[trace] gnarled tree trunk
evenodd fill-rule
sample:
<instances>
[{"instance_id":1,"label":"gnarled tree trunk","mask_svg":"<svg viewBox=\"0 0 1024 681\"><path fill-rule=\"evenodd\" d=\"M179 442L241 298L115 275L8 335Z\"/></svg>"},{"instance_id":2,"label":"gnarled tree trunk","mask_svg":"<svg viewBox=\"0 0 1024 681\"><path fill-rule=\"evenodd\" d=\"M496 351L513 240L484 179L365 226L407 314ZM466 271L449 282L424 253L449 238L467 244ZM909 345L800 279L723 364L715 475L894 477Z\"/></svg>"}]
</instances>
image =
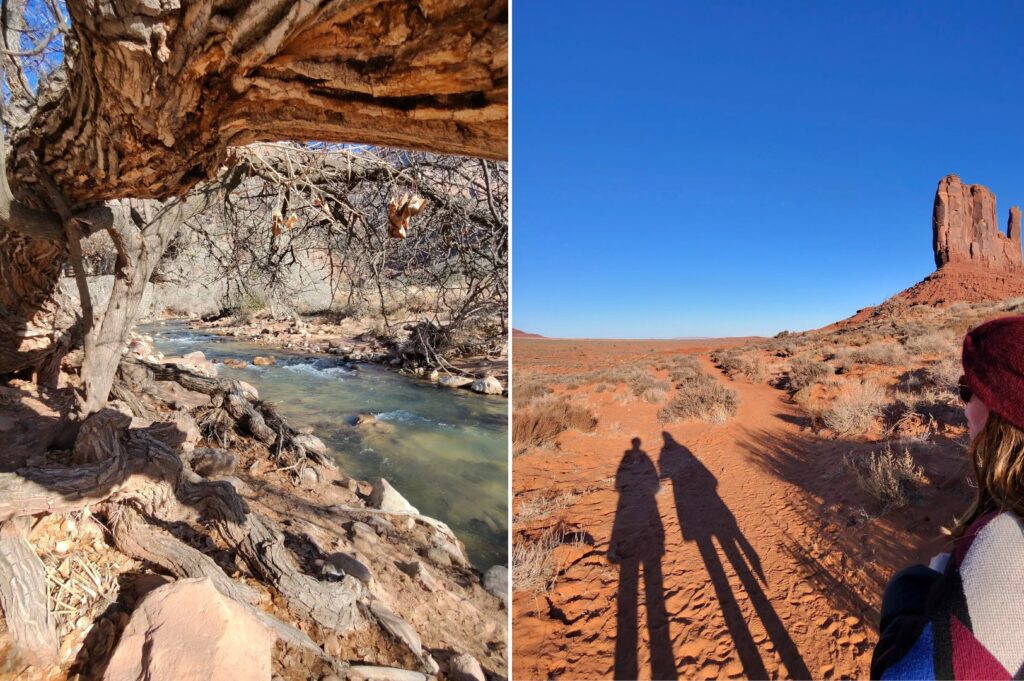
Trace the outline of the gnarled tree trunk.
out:
<instances>
[{"instance_id":1,"label":"gnarled tree trunk","mask_svg":"<svg viewBox=\"0 0 1024 681\"><path fill-rule=\"evenodd\" d=\"M13 136L8 171L14 190L0 201L0 295L0 374L43 365L69 327L55 296L66 253L65 221L49 209L43 172L51 178L86 231L110 227L110 215L100 210L103 201L128 197L160 199L183 196L231 162L231 149L254 141L311 140L366 143L497 158L507 157L507 3L503 0L365 0L347 3L268 0L240 4L226 0L154 3L143 0L73 0L67 3L72 22L64 66L41 87L37 107Z\"/></svg>"}]
</instances>

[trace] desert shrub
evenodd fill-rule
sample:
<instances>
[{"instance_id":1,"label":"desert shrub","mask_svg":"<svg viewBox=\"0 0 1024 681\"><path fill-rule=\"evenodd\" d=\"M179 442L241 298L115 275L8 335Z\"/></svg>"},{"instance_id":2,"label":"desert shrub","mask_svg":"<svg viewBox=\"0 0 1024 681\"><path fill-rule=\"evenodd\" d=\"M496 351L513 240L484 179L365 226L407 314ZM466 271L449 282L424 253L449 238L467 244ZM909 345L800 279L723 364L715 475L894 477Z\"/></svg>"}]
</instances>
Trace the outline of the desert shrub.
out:
<instances>
[{"instance_id":1,"label":"desert shrub","mask_svg":"<svg viewBox=\"0 0 1024 681\"><path fill-rule=\"evenodd\" d=\"M955 341L951 333L944 331L935 331L921 335L908 336L904 342L904 346L908 352L916 356L925 355L951 355L955 350Z\"/></svg>"},{"instance_id":2,"label":"desert shrub","mask_svg":"<svg viewBox=\"0 0 1024 681\"><path fill-rule=\"evenodd\" d=\"M953 392L957 390L958 382L962 372L962 366L960 360L954 357L948 357L924 367L922 371L923 379L936 388L944 391Z\"/></svg>"},{"instance_id":3,"label":"desert shrub","mask_svg":"<svg viewBox=\"0 0 1024 681\"><path fill-rule=\"evenodd\" d=\"M871 498L882 512L905 506L908 501L908 494L916 483L923 478L923 470L915 462L909 450L905 448L902 454L898 455L892 450L891 445L887 443L883 451L871 453L867 460L859 462L854 460L848 455L845 461L846 465L853 470L859 485Z\"/></svg>"},{"instance_id":4,"label":"desert shrub","mask_svg":"<svg viewBox=\"0 0 1024 681\"><path fill-rule=\"evenodd\" d=\"M867 434L881 415L884 402L884 391L876 384L869 382L858 382L850 385L848 390L838 396L829 407L822 411L821 418L825 426L840 436L854 436Z\"/></svg>"},{"instance_id":5,"label":"desert shrub","mask_svg":"<svg viewBox=\"0 0 1024 681\"><path fill-rule=\"evenodd\" d=\"M597 419L590 410L563 398L542 398L525 407L519 408L513 411L512 435L514 452L518 454L531 447L542 447L551 444L559 434L568 430L577 430L583 432L593 432L597 424Z\"/></svg>"},{"instance_id":6,"label":"desert shrub","mask_svg":"<svg viewBox=\"0 0 1024 681\"><path fill-rule=\"evenodd\" d=\"M890 343L872 343L861 348L855 350L850 354L853 361L863 364L867 364L883 366L899 366L907 363L907 352L901 345Z\"/></svg>"},{"instance_id":7,"label":"desert shrub","mask_svg":"<svg viewBox=\"0 0 1024 681\"><path fill-rule=\"evenodd\" d=\"M562 538L559 530L551 529L536 538L528 538L522 535L516 536L513 542L511 561L513 588L518 591L529 592L548 592L553 585L556 569L553 559L554 550L561 544Z\"/></svg>"},{"instance_id":8,"label":"desert shrub","mask_svg":"<svg viewBox=\"0 0 1024 681\"><path fill-rule=\"evenodd\" d=\"M552 383L556 383L570 389L577 388L590 382L586 375L571 373L573 374L568 373L564 374L552 375L548 376Z\"/></svg>"},{"instance_id":9,"label":"desert shrub","mask_svg":"<svg viewBox=\"0 0 1024 681\"><path fill-rule=\"evenodd\" d=\"M647 387L636 396L642 401L651 404L659 404L665 401L667 394L667 387Z\"/></svg>"},{"instance_id":10,"label":"desert shrub","mask_svg":"<svg viewBox=\"0 0 1024 681\"><path fill-rule=\"evenodd\" d=\"M961 315L965 313L970 311L972 308L971 304L966 302L957 302L948 307L948 312L953 315Z\"/></svg>"},{"instance_id":11,"label":"desert shrub","mask_svg":"<svg viewBox=\"0 0 1024 681\"><path fill-rule=\"evenodd\" d=\"M659 411L658 418L664 423L690 419L696 419L712 423L723 423L736 413L739 403L739 398L737 392L727 388L704 374L706 380L691 381L681 386L672 400Z\"/></svg>"},{"instance_id":12,"label":"desert shrub","mask_svg":"<svg viewBox=\"0 0 1024 681\"><path fill-rule=\"evenodd\" d=\"M701 367L699 360L692 356L681 356L675 363L669 374L670 379L677 387L699 379L705 375Z\"/></svg>"},{"instance_id":13,"label":"desert shrub","mask_svg":"<svg viewBox=\"0 0 1024 681\"><path fill-rule=\"evenodd\" d=\"M666 392L670 386L667 382L657 379L647 371L642 369L634 369L629 375L627 383L634 396L648 403L658 403L664 400Z\"/></svg>"},{"instance_id":14,"label":"desert shrub","mask_svg":"<svg viewBox=\"0 0 1024 681\"><path fill-rule=\"evenodd\" d=\"M514 403L517 407L521 406L525 406L537 399L542 397L552 392L552 388L544 382L544 380L540 375L530 373L514 372L512 378L512 398Z\"/></svg>"},{"instance_id":15,"label":"desert shrub","mask_svg":"<svg viewBox=\"0 0 1024 681\"><path fill-rule=\"evenodd\" d=\"M789 385L791 389L798 391L818 383L833 375L834 371L829 364L806 357L797 357L792 361L789 376Z\"/></svg>"},{"instance_id":16,"label":"desert shrub","mask_svg":"<svg viewBox=\"0 0 1024 681\"><path fill-rule=\"evenodd\" d=\"M736 348L714 350L710 355L715 364L731 378L742 376L753 382L760 382L764 380L766 372L763 362L759 356L746 353Z\"/></svg>"},{"instance_id":17,"label":"desert shrub","mask_svg":"<svg viewBox=\"0 0 1024 681\"><path fill-rule=\"evenodd\" d=\"M539 495L530 497L521 502L516 508L513 515L513 524L524 523L547 518L557 512L567 510L581 495L571 491L565 491L554 496L545 496Z\"/></svg>"}]
</instances>

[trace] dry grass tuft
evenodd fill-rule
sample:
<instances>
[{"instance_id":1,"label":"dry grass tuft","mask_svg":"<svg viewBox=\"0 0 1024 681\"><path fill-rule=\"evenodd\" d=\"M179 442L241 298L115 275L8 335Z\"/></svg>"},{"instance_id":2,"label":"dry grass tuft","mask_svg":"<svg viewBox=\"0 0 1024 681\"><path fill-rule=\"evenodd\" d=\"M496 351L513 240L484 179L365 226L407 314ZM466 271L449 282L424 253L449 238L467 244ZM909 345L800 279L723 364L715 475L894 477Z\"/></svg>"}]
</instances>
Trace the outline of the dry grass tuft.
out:
<instances>
[{"instance_id":1,"label":"dry grass tuft","mask_svg":"<svg viewBox=\"0 0 1024 681\"><path fill-rule=\"evenodd\" d=\"M881 452L871 453L867 460L857 461L848 454L843 463L854 472L860 486L872 499L883 513L887 511L905 506L908 502L908 496L914 485L923 479L923 469L916 464L909 450L905 448L902 454L896 455L888 442Z\"/></svg>"},{"instance_id":2,"label":"dry grass tuft","mask_svg":"<svg viewBox=\"0 0 1024 681\"><path fill-rule=\"evenodd\" d=\"M908 352L915 356L930 355L950 356L954 354L958 344L952 333L947 330L940 330L918 335L908 336L904 342L904 346Z\"/></svg>"},{"instance_id":3,"label":"dry grass tuft","mask_svg":"<svg viewBox=\"0 0 1024 681\"><path fill-rule=\"evenodd\" d=\"M537 538L529 538L521 534L514 538L511 559L513 590L523 592L546 593L552 589L563 565L558 564L556 560L556 549L562 545L577 546L584 543L580 532L567 532L563 526L547 529Z\"/></svg>"},{"instance_id":4,"label":"dry grass tuft","mask_svg":"<svg viewBox=\"0 0 1024 681\"><path fill-rule=\"evenodd\" d=\"M903 346L894 343L878 342L853 350L850 354L851 359L857 363L882 366L902 366L908 364L908 355Z\"/></svg>"},{"instance_id":5,"label":"dry grass tuft","mask_svg":"<svg viewBox=\"0 0 1024 681\"><path fill-rule=\"evenodd\" d=\"M512 549L511 563L513 587L515 591L545 593L552 588L557 570L552 558L554 550L562 543L561 531L552 528L533 540L521 535L515 538Z\"/></svg>"},{"instance_id":6,"label":"dry grass tuft","mask_svg":"<svg viewBox=\"0 0 1024 681\"><path fill-rule=\"evenodd\" d=\"M537 399L546 396L552 392L552 388L546 383L541 375L533 373L514 372L512 378L512 400L517 407L521 406L525 406Z\"/></svg>"},{"instance_id":7,"label":"dry grass tuft","mask_svg":"<svg viewBox=\"0 0 1024 681\"><path fill-rule=\"evenodd\" d=\"M714 350L711 354L711 358L719 368L731 378L741 376L754 383L763 382L767 376L767 371L761 356L751 353L746 353L736 348Z\"/></svg>"},{"instance_id":8,"label":"dry grass tuft","mask_svg":"<svg viewBox=\"0 0 1024 681\"><path fill-rule=\"evenodd\" d=\"M546 518L557 512L566 510L572 506L581 495L569 490L554 496L544 496L538 495L529 497L517 505L513 515L513 524L516 525Z\"/></svg>"},{"instance_id":9,"label":"dry grass tuft","mask_svg":"<svg viewBox=\"0 0 1024 681\"><path fill-rule=\"evenodd\" d=\"M559 398L542 398L535 401L528 406L514 410L512 421L512 436L514 453L520 454L532 447L544 447L552 444L557 436L568 430L577 430L583 432L593 432L597 424L597 419L589 409L575 404L565 397Z\"/></svg>"},{"instance_id":10,"label":"dry grass tuft","mask_svg":"<svg viewBox=\"0 0 1024 681\"><path fill-rule=\"evenodd\" d=\"M884 391L877 384L866 381L851 383L847 390L834 400L830 406L822 411L821 418L825 426L840 436L862 436L868 434L881 416L885 399Z\"/></svg>"},{"instance_id":11,"label":"dry grass tuft","mask_svg":"<svg viewBox=\"0 0 1024 681\"><path fill-rule=\"evenodd\" d=\"M740 400L736 391L727 388L700 370L699 364L679 368L673 372L673 380L680 379L677 386L678 390L673 399L660 410L658 416L660 421L665 423L689 419L696 419L717 424L723 423L736 414Z\"/></svg>"},{"instance_id":12,"label":"dry grass tuft","mask_svg":"<svg viewBox=\"0 0 1024 681\"><path fill-rule=\"evenodd\" d=\"M795 357L792 362L789 374L789 387L796 392L821 382L834 374L833 368L825 362L814 360L807 357Z\"/></svg>"},{"instance_id":13,"label":"dry grass tuft","mask_svg":"<svg viewBox=\"0 0 1024 681\"><path fill-rule=\"evenodd\" d=\"M923 378L932 386L944 392L956 393L959 379L962 373L962 366L958 357L948 357L924 367L922 371Z\"/></svg>"}]
</instances>

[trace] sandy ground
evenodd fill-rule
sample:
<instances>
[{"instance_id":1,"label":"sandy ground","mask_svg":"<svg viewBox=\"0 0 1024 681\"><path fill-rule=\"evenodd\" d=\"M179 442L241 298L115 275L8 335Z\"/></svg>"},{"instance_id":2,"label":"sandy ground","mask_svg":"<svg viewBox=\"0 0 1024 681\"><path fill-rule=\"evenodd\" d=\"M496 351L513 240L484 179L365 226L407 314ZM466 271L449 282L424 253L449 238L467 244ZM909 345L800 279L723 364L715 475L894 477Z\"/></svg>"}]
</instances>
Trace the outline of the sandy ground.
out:
<instances>
[{"instance_id":1,"label":"sandy ground","mask_svg":"<svg viewBox=\"0 0 1024 681\"><path fill-rule=\"evenodd\" d=\"M599 341L516 339L514 358L515 371L570 372L629 362L650 353L699 355L706 371L741 394L738 415L723 426L692 422L662 426L656 417L659 405L617 400L613 391L596 392L588 385L571 392L592 407L599 420L595 433L564 432L555 451L534 450L516 458L513 465L514 514L527 499L563 497L571 501L559 513L517 524L515 539L528 538L560 523L576 541L557 548L558 576L548 592L513 593L513 678L867 678L883 588L892 572L946 549L938 529L969 501L961 482L967 468L960 445L947 441L931 448L924 466L927 482L909 506L879 517L868 510L868 500L841 466L843 454L879 450L878 444L822 440L809 433L807 421L785 392L768 385L729 380L713 367L705 353L736 341Z\"/></svg>"}]
</instances>

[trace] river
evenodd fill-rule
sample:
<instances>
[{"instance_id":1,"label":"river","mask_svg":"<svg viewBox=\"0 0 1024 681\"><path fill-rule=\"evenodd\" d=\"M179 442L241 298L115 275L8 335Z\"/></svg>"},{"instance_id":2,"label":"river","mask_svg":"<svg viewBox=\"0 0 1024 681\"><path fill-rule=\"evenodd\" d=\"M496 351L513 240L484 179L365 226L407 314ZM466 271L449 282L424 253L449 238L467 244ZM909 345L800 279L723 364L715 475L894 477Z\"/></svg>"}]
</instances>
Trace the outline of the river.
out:
<instances>
[{"instance_id":1,"label":"river","mask_svg":"<svg viewBox=\"0 0 1024 681\"><path fill-rule=\"evenodd\" d=\"M341 469L354 478L369 480L383 476L422 513L447 523L466 546L469 558L480 571L496 564L507 565L508 402L505 398L485 396L444 388L373 365L359 363L357 371L346 369L337 358L275 349L190 329L182 321L141 325L139 331L153 336L155 347L168 356L200 350L210 359L236 358L248 362L245 368L218 367L223 377L245 380L257 388L262 399L273 402L294 427L312 426L333 453ZM375 413L385 427L354 428L348 421L359 413ZM278 358L275 366L258 367L251 364L253 356L270 354Z\"/></svg>"}]
</instances>

